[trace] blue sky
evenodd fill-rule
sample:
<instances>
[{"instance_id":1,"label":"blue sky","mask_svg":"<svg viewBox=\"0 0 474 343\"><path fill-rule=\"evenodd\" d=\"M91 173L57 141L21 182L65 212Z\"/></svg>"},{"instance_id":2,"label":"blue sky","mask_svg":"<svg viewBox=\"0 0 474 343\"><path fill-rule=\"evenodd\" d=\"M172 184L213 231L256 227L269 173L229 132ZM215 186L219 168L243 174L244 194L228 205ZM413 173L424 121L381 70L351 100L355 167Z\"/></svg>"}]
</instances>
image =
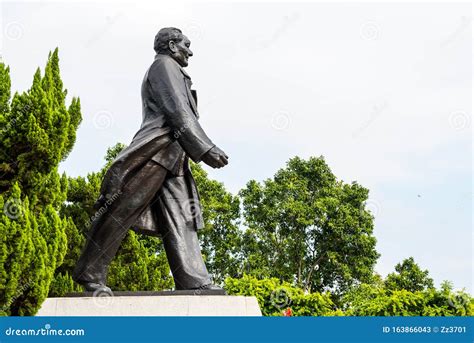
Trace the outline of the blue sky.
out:
<instances>
[{"instance_id":1,"label":"blue sky","mask_svg":"<svg viewBox=\"0 0 474 343\"><path fill-rule=\"evenodd\" d=\"M410 256L431 273L437 284L450 279L456 288L472 289L472 16L470 4L432 3L279 3L155 2L89 2L3 2L1 15L2 25L1 56L11 68L13 90L23 91L30 86L35 68L44 66L48 52L58 46L60 50L62 78L71 95L80 95L84 117L73 152L60 168L70 175L83 175L101 168L106 148L118 142L129 143L141 122L140 86L144 73L153 59L153 38L159 27L178 26L190 37L193 54L188 71L198 92L202 124L212 139L228 153L231 164L222 170L207 169L213 178L223 182L234 194L251 179L261 180L270 177L292 157L324 156L335 174L346 182L356 181L370 189L369 207L375 215L377 249L381 254L376 270L384 276L393 270L395 264Z\"/></svg>"}]
</instances>

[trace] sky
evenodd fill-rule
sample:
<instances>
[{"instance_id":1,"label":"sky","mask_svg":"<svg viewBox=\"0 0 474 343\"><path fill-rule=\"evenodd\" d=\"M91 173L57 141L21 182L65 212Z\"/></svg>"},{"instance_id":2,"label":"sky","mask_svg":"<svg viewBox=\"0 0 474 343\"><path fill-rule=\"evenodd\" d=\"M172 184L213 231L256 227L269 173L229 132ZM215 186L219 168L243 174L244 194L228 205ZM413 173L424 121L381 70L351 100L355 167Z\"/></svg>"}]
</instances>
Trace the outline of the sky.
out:
<instances>
[{"instance_id":1,"label":"sky","mask_svg":"<svg viewBox=\"0 0 474 343\"><path fill-rule=\"evenodd\" d=\"M198 93L201 124L213 141L230 156L229 166L216 170L204 166L212 178L224 183L227 189L235 194L251 179L262 181L273 176L292 157L324 156L335 175L346 182L356 181L371 191L367 206L374 214L377 249L381 255L375 269L384 276L393 271L396 264L411 256L424 269L429 270L437 286L444 280L452 281L456 289L464 288L471 293L473 283L472 224L472 15L470 3L422 3L260 2L183 2L177 1L97 2L91 1L47 2L2 2L0 51L3 61L10 66L13 90L21 92L29 89L36 67L44 68L49 51L59 46L61 75L69 97L80 96L83 117L74 149L60 169L71 176L86 175L103 167L106 149L118 142L128 144L141 124L140 86L145 72L154 58L153 37L161 27L176 26L190 38L194 55L187 70Z\"/></svg>"}]
</instances>

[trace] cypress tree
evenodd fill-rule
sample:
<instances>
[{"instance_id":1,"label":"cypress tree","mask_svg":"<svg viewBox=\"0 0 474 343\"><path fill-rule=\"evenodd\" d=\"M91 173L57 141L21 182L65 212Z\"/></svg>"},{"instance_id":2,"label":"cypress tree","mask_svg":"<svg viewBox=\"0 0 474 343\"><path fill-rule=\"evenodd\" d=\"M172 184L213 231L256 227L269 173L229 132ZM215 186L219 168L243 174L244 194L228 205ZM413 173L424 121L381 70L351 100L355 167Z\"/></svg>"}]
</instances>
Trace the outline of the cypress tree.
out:
<instances>
[{"instance_id":1,"label":"cypress tree","mask_svg":"<svg viewBox=\"0 0 474 343\"><path fill-rule=\"evenodd\" d=\"M63 261L67 248L67 232L72 230L73 222L59 215L60 206L66 200L67 180L65 175L60 176L58 172L58 164L67 157L75 141L75 133L81 120L80 103L79 99L73 98L68 108L66 104L66 91L60 78L58 49L49 54L44 74L38 69L34 76L31 88L26 92L14 94L11 100L9 68L0 62L0 130L2 137L0 144L0 205L3 210L0 214L0 315L34 315L47 295L56 269Z\"/></svg>"},{"instance_id":2,"label":"cypress tree","mask_svg":"<svg viewBox=\"0 0 474 343\"><path fill-rule=\"evenodd\" d=\"M8 193L14 182L18 182L23 194L29 197L32 206L40 208L49 204L57 208L65 200L67 183L65 176L60 177L57 171L59 163L67 157L75 141L77 127L81 121L80 102L79 98L72 98L70 106L66 106L65 101L67 90L63 89L63 85L59 74L59 67L58 48L52 54L50 52L43 77L38 67L33 79L33 84L29 90L21 94L15 93L9 107L8 104L10 82L9 77L9 69L1 63L0 70L0 76L2 95L0 99L2 107L2 127L2 139L0 147L0 172L2 176L0 182L0 191Z\"/></svg>"}]
</instances>

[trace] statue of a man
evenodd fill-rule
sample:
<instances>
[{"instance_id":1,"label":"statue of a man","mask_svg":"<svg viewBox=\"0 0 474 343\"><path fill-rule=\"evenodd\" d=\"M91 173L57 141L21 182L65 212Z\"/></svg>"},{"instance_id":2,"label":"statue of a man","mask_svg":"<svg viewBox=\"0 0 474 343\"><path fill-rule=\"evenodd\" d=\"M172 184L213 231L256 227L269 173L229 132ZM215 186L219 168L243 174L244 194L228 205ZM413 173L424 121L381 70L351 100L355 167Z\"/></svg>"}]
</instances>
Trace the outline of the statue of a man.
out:
<instances>
[{"instance_id":1,"label":"statue of a man","mask_svg":"<svg viewBox=\"0 0 474 343\"><path fill-rule=\"evenodd\" d=\"M201 289L222 290L217 286L213 285L201 255L197 231L204 226L197 189L188 164L189 157L195 162L201 161L214 168L220 168L228 164L228 156L211 141L198 122L197 99L195 90L191 90L191 78L184 70L192 53L189 40L178 28L163 28L157 34L154 41L155 59L145 75L141 88L143 121L141 127L134 137L130 145L119 154L107 172L103 181L100 196L95 205L98 214L92 222L86 245L76 266L73 277L75 281L84 286L87 291L111 291L106 285L108 267L130 227L140 233L161 236L177 290Z\"/></svg>"}]
</instances>

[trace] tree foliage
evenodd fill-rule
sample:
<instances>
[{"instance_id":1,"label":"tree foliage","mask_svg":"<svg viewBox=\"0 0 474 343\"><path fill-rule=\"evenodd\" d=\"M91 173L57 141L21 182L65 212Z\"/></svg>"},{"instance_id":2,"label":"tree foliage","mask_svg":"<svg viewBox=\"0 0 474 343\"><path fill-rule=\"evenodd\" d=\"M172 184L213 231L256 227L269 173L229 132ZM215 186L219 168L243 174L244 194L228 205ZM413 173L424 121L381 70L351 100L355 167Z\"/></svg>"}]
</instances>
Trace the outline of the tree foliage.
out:
<instances>
[{"instance_id":1,"label":"tree foliage","mask_svg":"<svg viewBox=\"0 0 474 343\"><path fill-rule=\"evenodd\" d=\"M81 121L80 102L79 98L72 98L70 106L66 106L65 100L67 92L63 87L59 72L59 64L58 49L49 55L43 77L39 69L35 73L32 86L28 91L21 94L15 93L9 106L8 104L9 92L2 94L0 120L2 139L0 145L0 172L2 176L0 182L0 190L7 193L16 181L19 185L23 195L29 197L32 208L44 206L50 204L56 208L65 200L66 182L65 177L60 177L57 171L59 162L65 159L71 150L75 141L77 128ZM9 85L8 68L0 63L0 79L5 83L0 87L5 90Z\"/></svg>"},{"instance_id":2,"label":"tree foliage","mask_svg":"<svg viewBox=\"0 0 474 343\"><path fill-rule=\"evenodd\" d=\"M241 232L238 227L240 214L239 207L240 203L238 198L227 191L222 183L209 179L206 173L200 165L192 163L191 167L199 192L205 226L199 233L202 249L202 253L206 262L207 268L212 275L215 283L222 283L226 277L240 275L241 247Z\"/></svg>"},{"instance_id":3,"label":"tree foliage","mask_svg":"<svg viewBox=\"0 0 474 343\"><path fill-rule=\"evenodd\" d=\"M413 257L404 260L400 263L395 266L395 272L388 275L385 281L387 289L394 290L405 290L413 292L422 291L426 289L434 287L433 279L429 278L429 271L427 270L423 271L415 262Z\"/></svg>"},{"instance_id":4,"label":"tree foliage","mask_svg":"<svg viewBox=\"0 0 474 343\"><path fill-rule=\"evenodd\" d=\"M470 316L474 314L473 298L468 294L463 291L453 292L452 287L445 283L440 289L430 288L423 290L412 291L404 289L398 289L394 290L367 284L362 284L345 294L343 300L346 315L355 316Z\"/></svg>"},{"instance_id":5,"label":"tree foliage","mask_svg":"<svg viewBox=\"0 0 474 343\"><path fill-rule=\"evenodd\" d=\"M0 233L2 241L0 264L0 313L10 315L34 315L46 297L56 268L62 263L67 247L66 233L74 223L58 214L59 208L66 197L67 185L66 176L59 177L58 165L70 152L75 140L77 128L81 120L80 103L78 98L72 98L70 106L66 106L66 92L60 78L58 53L57 48L48 58L44 74L38 69L35 74L31 88L21 94L15 93L11 100L9 68L0 62L0 130L2 137L0 144L0 189L2 193L0 204L4 211L0 215Z\"/></svg>"},{"instance_id":6,"label":"tree foliage","mask_svg":"<svg viewBox=\"0 0 474 343\"><path fill-rule=\"evenodd\" d=\"M299 288L275 278L258 279L252 276L244 275L241 279L227 278L225 284L225 288L229 294L236 295L255 296L264 316L281 316L290 309L293 316L472 316L474 312L474 299L470 295L463 291L454 292L450 283L444 283L439 290L432 288L421 291L412 292L404 289L396 290L387 289L384 283L372 284L361 284L354 287L343 295L342 302L329 292L316 292L308 293Z\"/></svg>"},{"instance_id":7,"label":"tree foliage","mask_svg":"<svg viewBox=\"0 0 474 343\"><path fill-rule=\"evenodd\" d=\"M323 293L306 293L301 289L292 285L287 282L282 282L276 278L259 279L245 274L243 277L238 279L228 277L225 281L225 288L229 295L234 295L255 296L258 302L263 315L266 316L281 316L286 309L291 308L294 316L323 316L334 315L335 306L332 300L329 292Z\"/></svg>"},{"instance_id":8,"label":"tree foliage","mask_svg":"<svg viewBox=\"0 0 474 343\"><path fill-rule=\"evenodd\" d=\"M378 254L375 249L376 240L373 234L373 217L364 207L369 191L356 183L348 184L338 181L322 157L305 160L295 157L288 162L286 168L280 169L272 179L268 179L261 183L251 180L240 193L243 200L244 215L248 228L244 235L244 270L248 273L262 277L276 277L281 280L289 282L308 291L316 291L332 290L336 292L342 292L356 282L363 282L371 277Z\"/></svg>"}]
</instances>

